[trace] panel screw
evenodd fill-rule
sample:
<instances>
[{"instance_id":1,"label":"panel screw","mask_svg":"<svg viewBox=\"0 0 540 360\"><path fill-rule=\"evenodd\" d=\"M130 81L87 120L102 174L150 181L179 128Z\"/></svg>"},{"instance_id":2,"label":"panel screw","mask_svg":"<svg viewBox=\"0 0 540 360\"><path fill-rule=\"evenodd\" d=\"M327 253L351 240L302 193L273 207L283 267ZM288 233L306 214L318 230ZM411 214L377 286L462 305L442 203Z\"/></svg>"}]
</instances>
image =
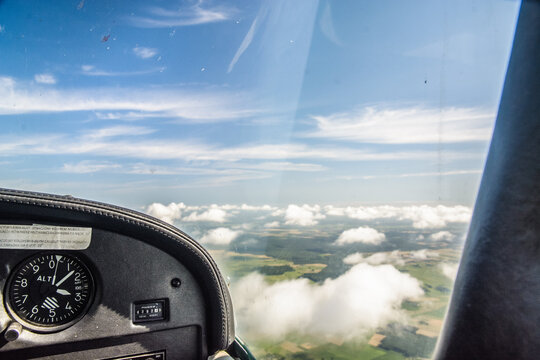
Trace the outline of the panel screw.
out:
<instances>
[{"instance_id":1,"label":"panel screw","mask_svg":"<svg viewBox=\"0 0 540 360\"><path fill-rule=\"evenodd\" d=\"M22 327L19 323L15 322L12 322L7 329L4 334L4 336L5 340L10 342L18 339L22 331Z\"/></svg>"},{"instance_id":2,"label":"panel screw","mask_svg":"<svg viewBox=\"0 0 540 360\"><path fill-rule=\"evenodd\" d=\"M178 278L173 278L171 281L171 286L175 288L177 288L181 286L181 280Z\"/></svg>"}]
</instances>

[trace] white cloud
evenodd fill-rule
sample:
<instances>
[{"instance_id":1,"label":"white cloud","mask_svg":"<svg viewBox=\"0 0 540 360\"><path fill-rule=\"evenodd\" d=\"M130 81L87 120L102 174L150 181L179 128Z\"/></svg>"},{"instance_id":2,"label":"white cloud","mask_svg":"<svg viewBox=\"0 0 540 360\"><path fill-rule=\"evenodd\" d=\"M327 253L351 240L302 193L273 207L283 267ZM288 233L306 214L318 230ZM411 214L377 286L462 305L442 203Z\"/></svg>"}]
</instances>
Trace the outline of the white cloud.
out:
<instances>
[{"instance_id":1,"label":"white cloud","mask_svg":"<svg viewBox=\"0 0 540 360\"><path fill-rule=\"evenodd\" d=\"M262 275L253 273L232 284L231 290L240 329L245 336L252 339L260 338L273 339L285 338L291 332L324 338L339 337L347 340L362 338L370 332L391 322L401 321L405 319L400 307L402 301L409 298L417 298L423 294L419 282L408 274L401 273L391 265L375 266L360 264L353 267L346 273L335 279L328 279L321 285L313 285L306 279L299 279L275 283L271 285L265 282Z\"/></svg>"},{"instance_id":2,"label":"white cloud","mask_svg":"<svg viewBox=\"0 0 540 360\"><path fill-rule=\"evenodd\" d=\"M396 250L391 252L381 252L375 253L363 259L363 262L372 265L390 264L403 265L404 261L399 251Z\"/></svg>"},{"instance_id":3,"label":"white cloud","mask_svg":"<svg viewBox=\"0 0 540 360\"><path fill-rule=\"evenodd\" d=\"M413 251L409 253L409 256L414 259L419 260L427 260L432 258L436 258L440 255L437 252L428 250L429 249L420 249L422 250Z\"/></svg>"},{"instance_id":4,"label":"white cloud","mask_svg":"<svg viewBox=\"0 0 540 360\"><path fill-rule=\"evenodd\" d=\"M489 141L496 114L481 109L473 108L423 108L415 107L398 109L367 107L367 108L347 113L339 113L326 116L314 116L313 118L316 122L317 129L304 135L310 137L330 138L368 143L395 144L409 144L424 143L429 144L442 143L453 143L473 141Z\"/></svg>"},{"instance_id":5,"label":"white cloud","mask_svg":"<svg viewBox=\"0 0 540 360\"><path fill-rule=\"evenodd\" d=\"M361 226L357 228L344 231L333 244L338 245L344 245L348 244L357 243L369 244L378 245L383 242L386 238L384 233L379 232L373 228Z\"/></svg>"},{"instance_id":6,"label":"white cloud","mask_svg":"<svg viewBox=\"0 0 540 360\"><path fill-rule=\"evenodd\" d=\"M84 173L92 173L107 170L111 170L120 169L121 165L113 163L108 162L86 161L82 161L77 163L68 163L64 164L62 168L62 172L83 174Z\"/></svg>"},{"instance_id":7,"label":"white cloud","mask_svg":"<svg viewBox=\"0 0 540 360\"><path fill-rule=\"evenodd\" d=\"M400 265L404 265L407 260L428 260L440 256L437 252L426 249L416 250L411 252L395 250L391 252L380 252L374 253L366 257L364 257L362 253L357 252L346 256L343 260L344 264L353 265L361 263L366 263L372 265L389 264Z\"/></svg>"},{"instance_id":8,"label":"white cloud","mask_svg":"<svg viewBox=\"0 0 540 360\"><path fill-rule=\"evenodd\" d=\"M463 206L459 206L449 207L441 205L433 207L425 205L419 206L411 206L402 208L401 218L404 219L413 220L413 227L422 229L431 228L440 228L445 226L449 223L468 223L472 215L472 212L470 208Z\"/></svg>"},{"instance_id":9,"label":"white cloud","mask_svg":"<svg viewBox=\"0 0 540 360\"><path fill-rule=\"evenodd\" d=\"M454 281L456 277L459 265L459 264L440 263L440 268L443 274L449 278L450 280Z\"/></svg>"},{"instance_id":10,"label":"white cloud","mask_svg":"<svg viewBox=\"0 0 540 360\"><path fill-rule=\"evenodd\" d=\"M116 126L94 129L96 130L90 130L85 132L85 136L91 139L100 139L112 137L125 136L136 136L152 134L155 130L147 127L139 126L127 126L119 125L121 126Z\"/></svg>"},{"instance_id":11,"label":"white cloud","mask_svg":"<svg viewBox=\"0 0 540 360\"><path fill-rule=\"evenodd\" d=\"M191 6L181 8L177 10L170 10L157 7L153 7L148 10L149 15L145 16L131 16L128 20L131 25L144 28L160 28L165 27L188 26L219 22L229 19L235 13L234 9L221 6L217 7L205 7L203 1L199 1Z\"/></svg>"},{"instance_id":12,"label":"white cloud","mask_svg":"<svg viewBox=\"0 0 540 360\"><path fill-rule=\"evenodd\" d=\"M241 231L234 231L228 228L221 227L214 229L207 232L199 241L204 244L219 245L228 245L241 234Z\"/></svg>"},{"instance_id":13,"label":"white cloud","mask_svg":"<svg viewBox=\"0 0 540 360\"><path fill-rule=\"evenodd\" d=\"M280 225L281 224L277 221L272 221L274 222L265 223L263 226L266 228L278 228Z\"/></svg>"},{"instance_id":14,"label":"white cloud","mask_svg":"<svg viewBox=\"0 0 540 360\"><path fill-rule=\"evenodd\" d=\"M5 26L0 24L0 33L4 33L5 31Z\"/></svg>"},{"instance_id":15,"label":"white cloud","mask_svg":"<svg viewBox=\"0 0 540 360\"><path fill-rule=\"evenodd\" d=\"M212 222L216 222L223 223L227 218L227 214L224 210L217 208L211 208L201 213L195 212L190 213L189 215L182 218L182 221L189 222L207 221Z\"/></svg>"},{"instance_id":16,"label":"white cloud","mask_svg":"<svg viewBox=\"0 0 540 360\"><path fill-rule=\"evenodd\" d=\"M377 206L375 207L349 207L345 208L344 212L349 218L361 220L365 220L382 219L396 217L399 213L400 209L398 207L390 206Z\"/></svg>"},{"instance_id":17,"label":"white cloud","mask_svg":"<svg viewBox=\"0 0 540 360\"><path fill-rule=\"evenodd\" d=\"M482 170L453 170L449 171L432 172L414 173L393 174L379 175L373 175L351 176L343 176L337 177L337 179L348 180L359 180L357 179L366 180L384 179L393 178L398 178L421 177L434 177L451 176L455 176L477 174L482 174Z\"/></svg>"},{"instance_id":18,"label":"white cloud","mask_svg":"<svg viewBox=\"0 0 540 360\"><path fill-rule=\"evenodd\" d=\"M157 53L157 49L151 48L135 46L133 49L134 54L138 57L144 59L146 59L154 57Z\"/></svg>"},{"instance_id":19,"label":"white cloud","mask_svg":"<svg viewBox=\"0 0 540 360\"><path fill-rule=\"evenodd\" d=\"M229 217L242 213L251 216L257 215L263 212L270 212L279 208L265 204L258 206L244 204L238 205L230 204L216 205L218 204L206 205L187 205L182 202L178 203L171 203L167 205L159 203L154 203L148 206L145 211L149 214L162 220L171 223L175 220L189 221L202 221L225 222ZM253 224L242 224L238 227L245 229Z\"/></svg>"},{"instance_id":20,"label":"white cloud","mask_svg":"<svg viewBox=\"0 0 540 360\"><path fill-rule=\"evenodd\" d=\"M57 80L56 79L52 74L48 74L44 73L45 74L37 74L34 76L34 80L38 83L47 84L56 84Z\"/></svg>"},{"instance_id":21,"label":"white cloud","mask_svg":"<svg viewBox=\"0 0 540 360\"><path fill-rule=\"evenodd\" d=\"M261 206L256 206L244 204L243 204L239 207L237 207L233 205L226 205L229 206L232 210L233 206L234 208L246 211L273 211L279 208L272 206L266 204Z\"/></svg>"},{"instance_id":22,"label":"white cloud","mask_svg":"<svg viewBox=\"0 0 540 360\"><path fill-rule=\"evenodd\" d=\"M448 231L441 231L430 235L430 239L434 241L451 241L455 239L455 235Z\"/></svg>"},{"instance_id":23,"label":"white cloud","mask_svg":"<svg viewBox=\"0 0 540 360\"><path fill-rule=\"evenodd\" d=\"M320 213L321 209L318 205L313 206L305 205L299 206L292 204L287 207L285 214L285 224L290 225L309 226L316 225L320 219L324 219L326 216Z\"/></svg>"},{"instance_id":24,"label":"white cloud","mask_svg":"<svg viewBox=\"0 0 540 360\"><path fill-rule=\"evenodd\" d=\"M332 216L345 216L354 219L363 220L386 219L395 218L399 220L408 220L413 222L413 227L421 229L438 228L446 227L450 223L469 223L472 213L471 208L459 205L455 206L449 206L439 205L435 206L423 205L406 206L400 207L384 205L382 206L372 206L346 207L342 208L338 207L330 206L325 207L326 214Z\"/></svg>"},{"instance_id":25,"label":"white cloud","mask_svg":"<svg viewBox=\"0 0 540 360\"><path fill-rule=\"evenodd\" d=\"M364 258L364 257L362 254L362 253L357 252L346 256L343 260L344 263L350 265L355 265L363 262Z\"/></svg>"},{"instance_id":26,"label":"white cloud","mask_svg":"<svg viewBox=\"0 0 540 360\"><path fill-rule=\"evenodd\" d=\"M268 171L277 171L282 172L286 171L297 172L312 172L323 171L327 168L319 164L303 163L298 163L283 161L278 162L263 162L256 164L238 164L237 167L244 169L250 169Z\"/></svg>"},{"instance_id":27,"label":"white cloud","mask_svg":"<svg viewBox=\"0 0 540 360\"><path fill-rule=\"evenodd\" d=\"M83 111L124 111L130 113L146 113L153 117L166 117L185 122L211 122L229 120L236 120L256 114L258 110L245 108L251 95L214 90L187 91L179 87L129 88L115 88L109 87L89 88L55 89L45 92L34 84L19 82L9 77L0 77L0 115L15 114Z\"/></svg>"},{"instance_id":28,"label":"white cloud","mask_svg":"<svg viewBox=\"0 0 540 360\"><path fill-rule=\"evenodd\" d=\"M144 75L153 73L158 72L163 72L167 67L155 67L150 69L134 71L108 71L97 69L92 65L81 65L82 75L91 76L112 77L131 76Z\"/></svg>"},{"instance_id":29,"label":"white cloud","mask_svg":"<svg viewBox=\"0 0 540 360\"><path fill-rule=\"evenodd\" d=\"M182 213L186 208L186 205L183 203L170 203L169 205L165 205L158 203L153 203L148 206L145 210L148 214L168 223L173 224L175 220L181 219Z\"/></svg>"}]
</instances>

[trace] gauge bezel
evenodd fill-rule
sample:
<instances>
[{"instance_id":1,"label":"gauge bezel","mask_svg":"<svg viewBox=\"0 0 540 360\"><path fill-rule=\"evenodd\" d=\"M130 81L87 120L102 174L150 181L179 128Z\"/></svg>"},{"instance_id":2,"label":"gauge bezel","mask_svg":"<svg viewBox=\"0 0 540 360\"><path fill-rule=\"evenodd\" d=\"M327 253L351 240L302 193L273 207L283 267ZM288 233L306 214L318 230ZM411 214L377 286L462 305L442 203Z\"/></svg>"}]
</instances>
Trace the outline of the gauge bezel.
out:
<instances>
[{"instance_id":1,"label":"gauge bezel","mask_svg":"<svg viewBox=\"0 0 540 360\"><path fill-rule=\"evenodd\" d=\"M60 251L48 251L35 253L25 258L18 263L9 274L4 290L4 303L8 313L11 318L21 324L24 328L37 333L55 333L66 329L72 326L82 319L88 312L94 301L96 289L95 277L91 269L93 267L87 258L79 254L75 254L71 252L66 252ZM20 317L11 303L10 291L12 282L19 270L24 266L34 259L44 256L60 255L69 257L75 259L87 272L90 284L89 299L87 303L76 317L65 323L57 325L53 324L50 325L33 323Z\"/></svg>"}]
</instances>

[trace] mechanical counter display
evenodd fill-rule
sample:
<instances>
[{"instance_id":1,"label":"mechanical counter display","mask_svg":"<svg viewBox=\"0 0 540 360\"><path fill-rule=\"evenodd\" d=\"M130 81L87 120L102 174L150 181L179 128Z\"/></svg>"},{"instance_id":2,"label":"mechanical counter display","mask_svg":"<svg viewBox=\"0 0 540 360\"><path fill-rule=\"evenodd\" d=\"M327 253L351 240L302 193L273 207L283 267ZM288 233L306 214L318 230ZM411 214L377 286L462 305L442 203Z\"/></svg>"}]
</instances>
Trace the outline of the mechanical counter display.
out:
<instances>
[{"instance_id":1,"label":"mechanical counter display","mask_svg":"<svg viewBox=\"0 0 540 360\"><path fill-rule=\"evenodd\" d=\"M56 252L48 252L34 255L24 260L14 269L8 281L5 294L6 306L11 316L25 327L36 332L53 332L62 330L74 324L84 316L92 302L94 294L94 282L92 274L87 266L78 256Z\"/></svg>"}]
</instances>

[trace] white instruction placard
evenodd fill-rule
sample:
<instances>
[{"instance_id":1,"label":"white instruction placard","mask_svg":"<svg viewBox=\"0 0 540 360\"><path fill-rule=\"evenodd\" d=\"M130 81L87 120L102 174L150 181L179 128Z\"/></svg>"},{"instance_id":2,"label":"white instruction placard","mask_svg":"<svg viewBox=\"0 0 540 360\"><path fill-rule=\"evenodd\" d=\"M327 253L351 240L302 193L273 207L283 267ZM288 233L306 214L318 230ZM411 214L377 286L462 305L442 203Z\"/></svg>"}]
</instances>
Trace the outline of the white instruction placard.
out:
<instances>
[{"instance_id":1,"label":"white instruction placard","mask_svg":"<svg viewBox=\"0 0 540 360\"><path fill-rule=\"evenodd\" d=\"M91 242L92 228L80 227L69 227L32 224L34 225L0 225L0 249L30 249L53 250L82 250L88 248Z\"/></svg>"}]
</instances>

